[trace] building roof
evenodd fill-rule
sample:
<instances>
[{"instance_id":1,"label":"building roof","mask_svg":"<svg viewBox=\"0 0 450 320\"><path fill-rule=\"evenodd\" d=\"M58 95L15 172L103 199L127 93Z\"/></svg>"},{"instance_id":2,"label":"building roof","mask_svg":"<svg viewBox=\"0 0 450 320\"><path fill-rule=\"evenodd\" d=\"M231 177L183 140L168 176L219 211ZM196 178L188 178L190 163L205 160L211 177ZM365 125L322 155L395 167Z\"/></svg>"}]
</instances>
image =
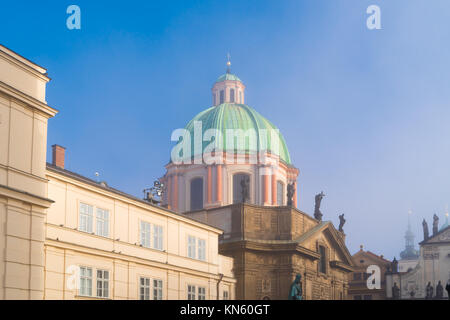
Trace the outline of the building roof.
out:
<instances>
[{"instance_id":1,"label":"building roof","mask_svg":"<svg viewBox=\"0 0 450 320\"><path fill-rule=\"evenodd\" d=\"M216 81L216 83L228 80L231 81L236 81L243 82L235 75L227 72L219 77Z\"/></svg>"},{"instance_id":2,"label":"building roof","mask_svg":"<svg viewBox=\"0 0 450 320\"><path fill-rule=\"evenodd\" d=\"M203 224L208 228L212 228L218 231L218 233L223 233L223 230L212 225L198 220L182 214L178 213L167 208L155 205L149 202L124 192L109 186L104 182L97 182L91 179L74 172L56 166L48 162L46 168L51 171L76 180L90 185L97 188L122 196L131 200L136 201L147 206L154 207L155 209L162 210L166 212L183 218L193 222L197 224Z\"/></svg>"},{"instance_id":3,"label":"building roof","mask_svg":"<svg viewBox=\"0 0 450 320\"><path fill-rule=\"evenodd\" d=\"M194 142L195 140L194 130L196 122L201 122L202 126L202 135L209 129L218 130L222 136L220 140L208 141L203 141L201 152L203 153L204 149L212 143L216 151L219 150L227 151L227 133L228 129L239 129L243 130L243 134L250 129L254 129L256 137L256 145L250 143L249 139L244 139L244 145L240 147L238 143L232 144L235 148L234 152L241 154L258 154L264 151L280 157L280 160L289 165L291 165L290 155L284 138L276 126L248 105L228 103L224 103L217 106L211 107L199 113L187 124L186 129L190 132L191 146L191 157L202 155L197 153L201 150L196 150ZM274 132L279 137L278 142L272 138Z\"/></svg>"},{"instance_id":4,"label":"building roof","mask_svg":"<svg viewBox=\"0 0 450 320\"><path fill-rule=\"evenodd\" d=\"M362 245L360 249L360 250L353 254L353 259L357 259L356 258L360 259L360 257L364 257L371 258L376 261L383 263L391 263L390 261L384 258L384 256L380 255L378 255L370 251L364 251Z\"/></svg>"}]
</instances>

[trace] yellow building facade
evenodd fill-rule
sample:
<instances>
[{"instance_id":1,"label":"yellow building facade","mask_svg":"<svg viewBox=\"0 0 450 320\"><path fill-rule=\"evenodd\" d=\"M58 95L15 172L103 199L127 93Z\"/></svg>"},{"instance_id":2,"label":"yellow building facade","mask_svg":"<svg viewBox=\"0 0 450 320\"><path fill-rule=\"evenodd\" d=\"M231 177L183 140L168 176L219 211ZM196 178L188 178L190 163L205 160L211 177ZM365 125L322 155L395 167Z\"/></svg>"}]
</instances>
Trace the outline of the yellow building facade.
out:
<instances>
[{"instance_id":1,"label":"yellow building facade","mask_svg":"<svg viewBox=\"0 0 450 320\"><path fill-rule=\"evenodd\" d=\"M233 259L218 254L218 238L223 232L219 229L196 221L166 209L156 206L115 189L64 169L64 148L54 145L53 164L46 164L47 130L47 121L58 112L47 104L45 98L46 84L49 80L46 70L4 47L0 47L0 299L234 299L235 279L232 272Z\"/></svg>"}]
</instances>

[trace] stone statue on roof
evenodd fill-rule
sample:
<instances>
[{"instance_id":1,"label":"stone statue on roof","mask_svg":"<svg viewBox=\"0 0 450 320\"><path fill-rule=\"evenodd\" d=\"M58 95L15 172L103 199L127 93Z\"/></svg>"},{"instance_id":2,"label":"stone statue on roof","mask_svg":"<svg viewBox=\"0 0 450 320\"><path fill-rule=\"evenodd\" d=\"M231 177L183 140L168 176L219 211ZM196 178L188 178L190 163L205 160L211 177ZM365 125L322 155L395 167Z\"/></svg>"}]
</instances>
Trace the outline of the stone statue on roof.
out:
<instances>
[{"instance_id":1,"label":"stone statue on roof","mask_svg":"<svg viewBox=\"0 0 450 320\"><path fill-rule=\"evenodd\" d=\"M346 221L344 218L344 214L340 215L339 216L340 223L339 226L339 231L343 233L344 231L343 232L343 227Z\"/></svg>"},{"instance_id":2,"label":"stone statue on roof","mask_svg":"<svg viewBox=\"0 0 450 320\"><path fill-rule=\"evenodd\" d=\"M423 228L424 240L425 241L429 238L429 234L428 225L425 219L423 219L422 226L423 224Z\"/></svg>"},{"instance_id":3,"label":"stone statue on roof","mask_svg":"<svg viewBox=\"0 0 450 320\"><path fill-rule=\"evenodd\" d=\"M246 176L241 180L240 185L241 183L242 197L242 203L246 203L249 199L250 192L249 189L249 178L250 177Z\"/></svg>"},{"instance_id":4,"label":"stone statue on roof","mask_svg":"<svg viewBox=\"0 0 450 320\"><path fill-rule=\"evenodd\" d=\"M316 220L322 221L322 216L323 216L320 210L321 201L325 195L322 190L322 192L321 193L316 195L315 198L315 205L314 216Z\"/></svg>"},{"instance_id":5,"label":"stone statue on roof","mask_svg":"<svg viewBox=\"0 0 450 320\"><path fill-rule=\"evenodd\" d=\"M287 185L287 204L288 206L292 206L293 204L293 199L295 192L295 182L293 182Z\"/></svg>"},{"instance_id":6,"label":"stone statue on roof","mask_svg":"<svg viewBox=\"0 0 450 320\"><path fill-rule=\"evenodd\" d=\"M435 214L433 216L433 236L437 234L438 232L439 217Z\"/></svg>"}]
</instances>

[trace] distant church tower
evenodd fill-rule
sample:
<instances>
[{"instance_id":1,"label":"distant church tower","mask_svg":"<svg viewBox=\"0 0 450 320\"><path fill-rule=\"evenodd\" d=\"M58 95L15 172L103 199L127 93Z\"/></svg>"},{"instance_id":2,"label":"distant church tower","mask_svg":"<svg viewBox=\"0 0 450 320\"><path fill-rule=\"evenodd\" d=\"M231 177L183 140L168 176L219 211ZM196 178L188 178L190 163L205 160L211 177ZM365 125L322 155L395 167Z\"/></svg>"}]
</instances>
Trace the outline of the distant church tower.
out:
<instances>
[{"instance_id":1,"label":"distant church tower","mask_svg":"<svg viewBox=\"0 0 450 320\"><path fill-rule=\"evenodd\" d=\"M405 234L405 248L400 254L401 259L399 262L399 272L405 272L409 270L407 269L413 268L416 264L418 260L419 256L419 252L415 248L414 240L415 236L411 229L411 221L410 223L411 210L408 215L408 226L407 230Z\"/></svg>"},{"instance_id":2,"label":"distant church tower","mask_svg":"<svg viewBox=\"0 0 450 320\"><path fill-rule=\"evenodd\" d=\"M226 73L218 78L212 88L212 106L196 115L186 126L183 135L172 151L171 160L166 166L167 172L161 180L166 187L162 204L179 213L217 207L243 202L265 206L287 206L287 186L297 181L299 170L292 165L286 143L278 128L252 108L245 104L245 85L237 76L231 73L231 64L228 59ZM297 184L293 199L293 206L297 207ZM182 161L174 162L174 155L180 157Z\"/></svg>"}]
</instances>

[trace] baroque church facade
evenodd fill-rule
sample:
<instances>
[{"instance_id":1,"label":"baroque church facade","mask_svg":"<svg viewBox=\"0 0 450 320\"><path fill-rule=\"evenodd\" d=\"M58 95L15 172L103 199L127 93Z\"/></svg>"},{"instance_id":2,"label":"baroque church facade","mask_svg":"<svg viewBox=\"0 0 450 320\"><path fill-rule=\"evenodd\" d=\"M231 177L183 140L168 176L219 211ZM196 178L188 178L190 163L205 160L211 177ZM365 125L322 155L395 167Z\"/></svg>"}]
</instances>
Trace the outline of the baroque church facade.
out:
<instances>
[{"instance_id":1,"label":"baroque church facade","mask_svg":"<svg viewBox=\"0 0 450 320\"><path fill-rule=\"evenodd\" d=\"M164 205L187 216L216 227L224 231L220 237L219 252L234 259L233 269L236 279L236 299L287 299L289 288L297 274L302 275L303 299L348 299L348 276L353 270L353 260L345 244L345 233L335 228L331 222L315 218L297 208L297 179L299 171L292 163L285 139L274 124L245 103L245 85L237 76L231 73L229 61L227 72L218 78L212 89L212 106L201 112L188 122L184 132L172 152L172 160L166 167L166 173L162 179L167 188L163 201Z\"/></svg>"}]
</instances>

